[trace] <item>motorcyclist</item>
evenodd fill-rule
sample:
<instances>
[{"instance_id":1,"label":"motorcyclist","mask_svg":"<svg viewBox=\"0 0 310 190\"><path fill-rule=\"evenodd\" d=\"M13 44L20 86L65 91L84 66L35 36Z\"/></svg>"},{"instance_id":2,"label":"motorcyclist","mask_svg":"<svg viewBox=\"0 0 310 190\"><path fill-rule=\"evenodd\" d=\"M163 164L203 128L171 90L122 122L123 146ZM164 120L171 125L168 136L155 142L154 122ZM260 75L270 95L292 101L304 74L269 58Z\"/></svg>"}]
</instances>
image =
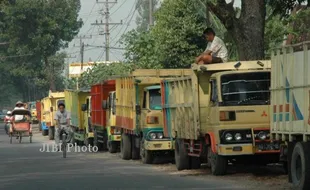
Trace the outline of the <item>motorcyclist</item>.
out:
<instances>
[{"instance_id":1,"label":"motorcyclist","mask_svg":"<svg viewBox=\"0 0 310 190\"><path fill-rule=\"evenodd\" d=\"M12 119L12 112L10 111L8 111L7 114L4 119L5 125L5 129L7 135L8 133L9 127L9 123Z\"/></svg>"},{"instance_id":2,"label":"motorcyclist","mask_svg":"<svg viewBox=\"0 0 310 190\"><path fill-rule=\"evenodd\" d=\"M54 119L56 120L55 135L55 142L58 147L58 151L60 150L58 144L59 146L60 140L60 133L63 128L66 132L68 134L72 137L72 132L70 126L70 113L65 110L65 106L63 103L59 103L61 104L58 104L58 109L55 115Z\"/></svg>"}]
</instances>

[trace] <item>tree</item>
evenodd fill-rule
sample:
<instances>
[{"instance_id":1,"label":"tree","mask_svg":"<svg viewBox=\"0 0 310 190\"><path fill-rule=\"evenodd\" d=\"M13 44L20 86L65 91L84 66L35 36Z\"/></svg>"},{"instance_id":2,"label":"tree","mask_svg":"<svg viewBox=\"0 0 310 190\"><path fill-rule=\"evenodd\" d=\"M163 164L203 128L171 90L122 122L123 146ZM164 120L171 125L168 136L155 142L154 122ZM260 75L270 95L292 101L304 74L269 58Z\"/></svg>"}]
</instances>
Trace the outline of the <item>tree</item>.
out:
<instances>
[{"instance_id":1,"label":"tree","mask_svg":"<svg viewBox=\"0 0 310 190\"><path fill-rule=\"evenodd\" d=\"M124 55L126 59L127 60L131 63L135 63L135 68L154 69L159 69L163 67L162 63L160 61L157 56L161 53L156 51L157 50L155 46L155 39L153 35L148 31L143 31L133 30L125 34L121 43L125 45L125 51Z\"/></svg>"},{"instance_id":2,"label":"tree","mask_svg":"<svg viewBox=\"0 0 310 190\"><path fill-rule=\"evenodd\" d=\"M236 16L236 11L233 6L234 1L228 3L224 0L217 0L217 3L208 2L209 9L219 18L226 28L229 33L235 41L239 57L240 60L263 59L264 57L264 37L265 15L266 15L265 8L266 4L264 0L242 0L241 12L239 17Z\"/></svg>"},{"instance_id":3,"label":"tree","mask_svg":"<svg viewBox=\"0 0 310 190\"><path fill-rule=\"evenodd\" d=\"M57 0L51 1L29 0L27 1L17 1L11 5L7 6L3 9L4 15L4 33L0 38L1 39L9 40L10 42L7 52L7 54L31 54L37 57L39 56L44 63L44 67L48 69L48 75L50 89L54 91L56 89L55 82L55 77L53 67L48 58L53 55L59 50L67 45L67 43L71 41L78 32L81 26L82 22L77 20L80 7L80 1L72 0ZM42 62L38 62L40 65Z\"/></svg>"},{"instance_id":4,"label":"tree","mask_svg":"<svg viewBox=\"0 0 310 190\"><path fill-rule=\"evenodd\" d=\"M149 5L150 1L148 0L138 0L136 4L136 7L138 14L137 18L136 16L137 31L147 31L149 26L150 12L150 7ZM158 4L158 0L152 0L152 5L153 9L152 12L155 12L156 10L156 8L155 8Z\"/></svg>"},{"instance_id":5,"label":"tree","mask_svg":"<svg viewBox=\"0 0 310 190\"><path fill-rule=\"evenodd\" d=\"M102 82L103 81L108 79L109 77L114 75L121 76L128 74L133 70L133 65L124 63L112 63L110 64L99 64L95 65L92 69L90 69L86 72L84 72L79 80L80 88L90 88L91 85Z\"/></svg>"},{"instance_id":6,"label":"tree","mask_svg":"<svg viewBox=\"0 0 310 190\"><path fill-rule=\"evenodd\" d=\"M156 56L158 62L162 64L164 68L185 68L190 66L193 62L195 57L205 50L206 44L205 40L202 37L202 32L205 27L205 19L204 15L199 14L199 10L203 8L198 0L189 0L185 1L181 0L172 0L168 1L163 1L162 5L155 14L156 21L156 25L152 28L151 33L154 36Z\"/></svg>"}]
</instances>

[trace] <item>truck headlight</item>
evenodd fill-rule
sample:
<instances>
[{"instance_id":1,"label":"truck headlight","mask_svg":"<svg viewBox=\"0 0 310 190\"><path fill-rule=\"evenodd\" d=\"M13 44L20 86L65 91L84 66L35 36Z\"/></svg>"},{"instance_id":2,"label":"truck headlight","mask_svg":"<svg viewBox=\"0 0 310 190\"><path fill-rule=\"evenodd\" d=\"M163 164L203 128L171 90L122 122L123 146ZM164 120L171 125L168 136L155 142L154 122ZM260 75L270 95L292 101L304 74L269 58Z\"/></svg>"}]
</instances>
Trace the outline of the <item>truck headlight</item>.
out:
<instances>
[{"instance_id":1,"label":"truck headlight","mask_svg":"<svg viewBox=\"0 0 310 190\"><path fill-rule=\"evenodd\" d=\"M237 140L241 140L242 138L241 134L240 133L236 133L235 136L236 141Z\"/></svg>"},{"instance_id":2,"label":"truck headlight","mask_svg":"<svg viewBox=\"0 0 310 190\"><path fill-rule=\"evenodd\" d=\"M157 133L157 138L162 139L163 137L163 133Z\"/></svg>"},{"instance_id":3,"label":"truck headlight","mask_svg":"<svg viewBox=\"0 0 310 190\"><path fill-rule=\"evenodd\" d=\"M258 133L258 137L262 140L264 140L268 137L267 136L266 132L262 131Z\"/></svg>"},{"instance_id":4,"label":"truck headlight","mask_svg":"<svg viewBox=\"0 0 310 190\"><path fill-rule=\"evenodd\" d=\"M156 139L156 133L150 133L150 135L149 135L151 139Z\"/></svg>"},{"instance_id":5,"label":"truck headlight","mask_svg":"<svg viewBox=\"0 0 310 190\"><path fill-rule=\"evenodd\" d=\"M227 141L231 141L233 138L232 134L228 133L225 135L225 140Z\"/></svg>"}]
</instances>

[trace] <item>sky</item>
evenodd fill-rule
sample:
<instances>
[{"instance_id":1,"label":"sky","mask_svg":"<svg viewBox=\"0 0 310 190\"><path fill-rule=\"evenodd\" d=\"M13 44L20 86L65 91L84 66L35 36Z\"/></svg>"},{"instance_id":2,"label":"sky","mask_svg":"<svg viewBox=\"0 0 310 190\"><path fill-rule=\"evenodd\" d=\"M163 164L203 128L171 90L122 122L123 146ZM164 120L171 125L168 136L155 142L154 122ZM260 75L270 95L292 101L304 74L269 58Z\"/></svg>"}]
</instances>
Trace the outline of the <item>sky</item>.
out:
<instances>
[{"instance_id":1,"label":"sky","mask_svg":"<svg viewBox=\"0 0 310 190\"><path fill-rule=\"evenodd\" d=\"M101 3L97 3L96 0L81 0L81 8L79 16L83 20L84 24L81 29L79 33L73 41L69 43L69 47L65 50L69 56L74 58L67 58L67 63L77 62L81 63L80 48L80 41L79 37L82 36L89 39L82 39L85 45L84 58L84 62L93 61L105 61L105 52L103 48L93 47L89 47L92 46L105 46L105 35L98 35L104 31L104 26L94 26L90 24L97 22L96 21L97 19L98 23L105 22L105 15L101 14L105 8L105 4ZM118 3L110 4L110 19L109 19L111 23L119 23L122 21L123 25L110 25L110 47L123 48L118 42L123 34L137 27L135 22L137 14L135 8L135 4L137 0L117 0ZM110 49L110 61L118 61L123 60L123 56L124 50L114 49ZM235 0L234 6L241 7L241 0ZM98 2L103 2L107 0L98 0ZM116 0L109 0L109 2L115 2ZM226 0L227 3L232 1L230 0ZM87 47L87 44L91 46ZM92 36L90 40L90 35Z\"/></svg>"}]
</instances>

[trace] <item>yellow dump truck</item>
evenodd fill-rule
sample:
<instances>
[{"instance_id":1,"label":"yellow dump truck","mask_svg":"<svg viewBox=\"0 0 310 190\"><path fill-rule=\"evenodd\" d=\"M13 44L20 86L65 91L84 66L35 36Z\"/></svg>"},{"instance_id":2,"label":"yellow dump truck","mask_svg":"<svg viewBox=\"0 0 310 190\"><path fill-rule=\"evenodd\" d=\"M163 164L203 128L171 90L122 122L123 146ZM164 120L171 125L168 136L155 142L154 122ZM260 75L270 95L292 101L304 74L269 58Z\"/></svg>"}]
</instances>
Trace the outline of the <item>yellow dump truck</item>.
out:
<instances>
[{"instance_id":1,"label":"yellow dump truck","mask_svg":"<svg viewBox=\"0 0 310 190\"><path fill-rule=\"evenodd\" d=\"M126 160L131 159L139 159L141 155L142 162L151 164L155 156L169 154L173 153L173 142L171 138L165 138L163 135L163 115L161 109L161 97L159 84L162 79L180 76L188 76L193 71L189 69L143 70L143 69L132 72L130 76L116 78L116 127L120 129L121 133L121 143L120 147L121 151L121 157Z\"/></svg>"},{"instance_id":2,"label":"yellow dump truck","mask_svg":"<svg viewBox=\"0 0 310 190\"><path fill-rule=\"evenodd\" d=\"M279 142L270 142L270 117L269 113L270 101L270 71L271 65L270 61L246 61L244 62L231 62L218 64L200 65L194 64L192 68L194 72L190 77L166 80L162 81L162 88L164 119L164 137L175 139L175 159L177 170L190 169L196 169L200 167L202 162L207 164L211 169L213 175L225 175L228 163L234 163L265 164L279 162Z\"/></svg>"},{"instance_id":3,"label":"yellow dump truck","mask_svg":"<svg viewBox=\"0 0 310 190\"><path fill-rule=\"evenodd\" d=\"M93 140L93 133L90 133L89 130L88 120L89 116L90 98L90 91L88 90L65 90L66 109L70 114L71 118L70 122L70 126L72 127L74 133L73 134L72 142L76 142L79 145L86 144L84 145L92 144Z\"/></svg>"},{"instance_id":4,"label":"yellow dump truck","mask_svg":"<svg viewBox=\"0 0 310 190\"><path fill-rule=\"evenodd\" d=\"M90 108L90 91L88 90L65 90L64 92L65 94L66 110L70 113L71 117L70 125L72 128L74 133L73 137L72 142L75 142L80 145L84 144L88 146L88 144L92 144L93 142L93 134L89 129L89 124Z\"/></svg>"},{"instance_id":5,"label":"yellow dump truck","mask_svg":"<svg viewBox=\"0 0 310 190\"><path fill-rule=\"evenodd\" d=\"M309 76L310 70L310 42L304 42L302 43L283 47L273 50L271 62L272 62L271 77L271 101L270 114L272 117L271 122L271 136L273 140L281 140L281 161L285 163L288 171L289 182L293 184L294 189L305 190L310 189L310 106L310 88L309 90L310 80Z\"/></svg>"},{"instance_id":6,"label":"yellow dump truck","mask_svg":"<svg viewBox=\"0 0 310 190\"><path fill-rule=\"evenodd\" d=\"M58 104L61 103L65 103L64 97L65 98L64 92L49 92L49 95L41 100L41 124L40 124L42 131L42 135L44 136L49 135L49 139L52 140L54 139L55 130L55 126L54 115L58 108Z\"/></svg>"}]
</instances>

